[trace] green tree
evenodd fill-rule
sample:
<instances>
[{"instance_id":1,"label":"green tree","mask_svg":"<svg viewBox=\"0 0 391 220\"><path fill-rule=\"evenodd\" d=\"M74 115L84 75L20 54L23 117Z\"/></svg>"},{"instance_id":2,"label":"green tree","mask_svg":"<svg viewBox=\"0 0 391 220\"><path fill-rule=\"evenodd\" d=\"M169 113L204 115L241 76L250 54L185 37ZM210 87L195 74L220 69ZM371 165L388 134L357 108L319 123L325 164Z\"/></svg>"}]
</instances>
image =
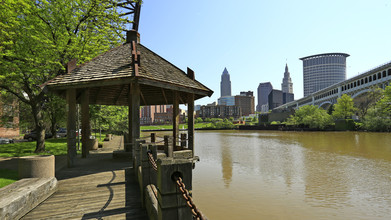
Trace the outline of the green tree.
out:
<instances>
[{"instance_id":1,"label":"green tree","mask_svg":"<svg viewBox=\"0 0 391 220\"><path fill-rule=\"evenodd\" d=\"M391 118L384 114L384 113L381 108L375 106L371 108L370 108L365 116L362 121L363 123L363 128L369 131L391 131Z\"/></svg>"},{"instance_id":2,"label":"green tree","mask_svg":"<svg viewBox=\"0 0 391 220\"><path fill-rule=\"evenodd\" d=\"M90 105L90 118L93 123L95 130L104 130L111 133L122 133L128 130L128 107L124 106L117 106L95 105Z\"/></svg>"},{"instance_id":3,"label":"green tree","mask_svg":"<svg viewBox=\"0 0 391 220\"><path fill-rule=\"evenodd\" d=\"M380 99L376 104L369 108L367 113L363 119L363 128L372 131L391 131L391 85L390 85L385 88L385 90L381 93L382 95Z\"/></svg>"},{"instance_id":4,"label":"green tree","mask_svg":"<svg viewBox=\"0 0 391 220\"><path fill-rule=\"evenodd\" d=\"M200 117L199 117L195 119L195 123L202 123L203 121L204 120Z\"/></svg>"},{"instance_id":5,"label":"green tree","mask_svg":"<svg viewBox=\"0 0 391 220\"><path fill-rule=\"evenodd\" d=\"M311 128L318 128L323 129L328 126L334 124L332 116L329 115L326 110L322 109L317 106L309 105L308 105L300 107L298 110L296 110L295 114L290 117L287 122L288 125L293 125L297 126L304 125L308 126Z\"/></svg>"},{"instance_id":6,"label":"green tree","mask_svg":"<svg viewBox=\"0 0 391 220\"><path fill-rule=\"evenodd\" d=\"M60 97L56 96L53 94L47 94L47 99L44 105L44 109L46 117L49 119L50 123L51 134L55 137L56 137L56 133L57 129L60 125L65 125L66 121L66 116L65 108L66 104L65 100L61 99Z\"/></svg>"},{"instance_id":7,"label":"green tree","mask_svg":"<svg viewBox=\"0 0 391 220\"><path fill-rule=\"evenodd\" d=\"M332 114L333 117L337 119L343 119L351 117L355 112L357 110L354 106L354 102L352 98L348 95L347 94L343 94L337 101L337 104L334 105L334 110Z\"/></svg>"},{"instance_id":8,"label":"green tree","mask_svg":"<svg viewBox=\"0 0 391 220\"><path fill-rule=\"evenodd\" d=\"M98 0L38 0L34 1L26 0L5 0L0 3L0 89L14 95L21 101L30 106L32 115L38 135L35 152L41 152L45 150L44 138L45 134L44 117L43 111L46 98L46 91L39 86L59 74L64 74L66 65L71 59L76 58L80 64L87 61L121 42L123 38L119 30L123 29L125 21L119 17L119 13L115 8L111 7L114 1Z\"/></svg>"},{"instance_id":9,"label":"green tree","mask_svg":"<svg viewBox=\"0 0 391 220\"><path fill-rule=\"evenodd\" d=\"M355 105L357 108L358 114L360 118L364 118L370 108L374 106L383 96L383 94L384 90L378 87L373 87L369 92L362 96L355 98Z\"/></svg>"},{"instance_id":10,"label":"green tree","mask_svg":"<svg viewBox=\"0 0 391 220\"><path fill-rule=\"evenodd\" d=\"M378 107L384 115L385 116L389 118L391 115L391 84L387 86L384 91L383 96L379 101L377 104Z\"/></svg>"},{"instance_id":11,"label":"green tree","mask_svg":"<svg viewBox=\"0 0 391 220\"><path fill-rule=\"evenodd\" d=\"M329 115L333 115L332 114L334 110L334 104L331 104L329 108L328 107L327 112Z\"/></svg>"}]
</instances>

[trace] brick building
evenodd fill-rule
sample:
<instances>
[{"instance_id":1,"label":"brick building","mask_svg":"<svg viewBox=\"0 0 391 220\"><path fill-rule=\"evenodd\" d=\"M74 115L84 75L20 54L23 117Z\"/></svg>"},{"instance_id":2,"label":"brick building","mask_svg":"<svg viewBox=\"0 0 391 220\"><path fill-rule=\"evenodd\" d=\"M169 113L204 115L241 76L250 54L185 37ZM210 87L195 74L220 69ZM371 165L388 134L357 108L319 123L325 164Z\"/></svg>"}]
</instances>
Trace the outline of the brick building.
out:
<instances>
[{"instance_id":1,"label":"brick building","mask_svg":"<svg viewBox=\"0 0 391 220\"><path fill-rule=\"evenodd\" d=\"M209 105L205 106L201 106L200 112L199 113L199 117L204 118L227 118L232 117L236 119L240 117L241 117L241 108L238 106L215 105L214 105Z\"/></svg>"},{"instance_id":2,"label":"brick building","mask_svg":"<svg viewBox=\"0 0 391 220\"><path fill-rule=\"evenodd\" d=\"M167 105L153 105L149 106L145 106L141 107L140 112L140 123L141 125L145 125L156 124L156 123L160 124L164 124L165 120L166 122L166 117L163 117L163 120L161 115L169 115L168 109L169 111L170 107L172 109L171 106ZM171 118L172 116L172 110L171 111ZM169 117L167 116L167 120Z\"/></svg>"},{"instance_id":3,"label":"brick building","mask_svg":"<svg viewBox=\"0 0 391 220\"><path fill-rule=\"evenodd\" d=\"M171 124L173 120L173 109L172 105L155 105L151 106L143 106L140 110L140 123L141 125L162 124ZM181 110L180 111L180 123L184 122L184 121L186 117L185 111Z\"/></svg>"},{"instance_id":4,"label":"brick building","mask_svg":"<svg viewBox=\"0 0 391 220\"><path fill-rule=\"evenodd\" d=\"M255 113L255 106L253 92L251 91L247 91L249 92L240 92L240 95L235 96L235 106L239 106L241 110L242 115L240 116L248 116Z\"/></svg>"}]
</instances>

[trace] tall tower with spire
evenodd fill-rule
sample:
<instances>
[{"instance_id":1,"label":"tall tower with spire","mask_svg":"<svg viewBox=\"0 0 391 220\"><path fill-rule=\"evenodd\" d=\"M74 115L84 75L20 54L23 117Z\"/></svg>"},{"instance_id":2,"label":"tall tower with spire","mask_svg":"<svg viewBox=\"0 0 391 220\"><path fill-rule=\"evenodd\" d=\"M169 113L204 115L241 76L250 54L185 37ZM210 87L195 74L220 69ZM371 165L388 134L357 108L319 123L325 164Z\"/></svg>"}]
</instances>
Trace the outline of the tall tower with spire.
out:
<instances>
[{"instance_id":1,"label":"tall tower with spire","mask_svg":"<svg viewBox=\"0 0 391 220\"><path fill-rule=\"evenodd\" d=\"M222 74L221 79L220 87L221 93L221 97L226 96L231 96L231 85L230 76L226 68L225 68Z\"/></svg>"},{"instance_id":2,"label":"tall tower with spire","mask_svg":"<svg viewBox=\"0 0 391 220\"><path fill-rule=\"evenodd\" d=\"M290 72L289 74L287 63L286 65L284 75L284 77L281 85L282 89L282 92L285 93L293 93L293 84L290 76Z\"/></svg>"}]
</instances>

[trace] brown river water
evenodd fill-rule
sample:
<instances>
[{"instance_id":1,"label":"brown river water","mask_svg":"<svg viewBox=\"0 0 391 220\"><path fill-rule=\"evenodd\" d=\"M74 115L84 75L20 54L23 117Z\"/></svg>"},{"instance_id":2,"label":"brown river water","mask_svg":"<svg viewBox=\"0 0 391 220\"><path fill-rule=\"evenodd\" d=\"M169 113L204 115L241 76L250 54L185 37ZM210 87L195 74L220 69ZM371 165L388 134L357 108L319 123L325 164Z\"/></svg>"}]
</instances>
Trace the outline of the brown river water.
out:
<instances>
[{"instance_id":1,"label":"brown river water","mask_svg":"<svg viewBox=\"0 0 391 220\"><path fill-rule=\"evenodd\" d=\"M195 203L199 208L210 220L229 219L368 219L391 219L391 133L321 132L286 132L264 131L199 131L195 134L196 139L195 152L200 158L193 173L193 196Z\"/></svg>"}]
</instances>

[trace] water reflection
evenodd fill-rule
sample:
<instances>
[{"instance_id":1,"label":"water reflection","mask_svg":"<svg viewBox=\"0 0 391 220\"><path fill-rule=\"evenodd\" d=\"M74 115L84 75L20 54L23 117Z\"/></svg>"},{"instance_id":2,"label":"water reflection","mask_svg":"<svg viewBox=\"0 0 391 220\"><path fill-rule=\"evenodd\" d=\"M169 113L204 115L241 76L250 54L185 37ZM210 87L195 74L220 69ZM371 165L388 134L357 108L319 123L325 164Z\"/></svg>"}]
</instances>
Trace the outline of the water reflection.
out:
<instances>
[{"instance_id":1,"label":"water reflection","mask_svg":"<svg viewBox=\"0 0 391 220\"><path fill-rule=\"evenodd\" d=\"M226 188L229 188L229 186L232 180L233 163L232 159L231 152L227 138L224 138L224 136L220 136L219 139L220 139L220 143L221 155L222 155L221 159L221 163L223 179Z\"/></svg>"},{"instance_id":2,"label":"water reflection","mask_svg":"<svg viewBox=\"0 0 391 220\"><path fill-rule=\"evenodd\" d=\"M194 171L193 190L198 205L210 219L387 219L391 218L391 137L390 133L320 132L307 133L301 132L230 131L204 131L196 133L196 154L202 159Z\"/></svg>"}]
</instances>

